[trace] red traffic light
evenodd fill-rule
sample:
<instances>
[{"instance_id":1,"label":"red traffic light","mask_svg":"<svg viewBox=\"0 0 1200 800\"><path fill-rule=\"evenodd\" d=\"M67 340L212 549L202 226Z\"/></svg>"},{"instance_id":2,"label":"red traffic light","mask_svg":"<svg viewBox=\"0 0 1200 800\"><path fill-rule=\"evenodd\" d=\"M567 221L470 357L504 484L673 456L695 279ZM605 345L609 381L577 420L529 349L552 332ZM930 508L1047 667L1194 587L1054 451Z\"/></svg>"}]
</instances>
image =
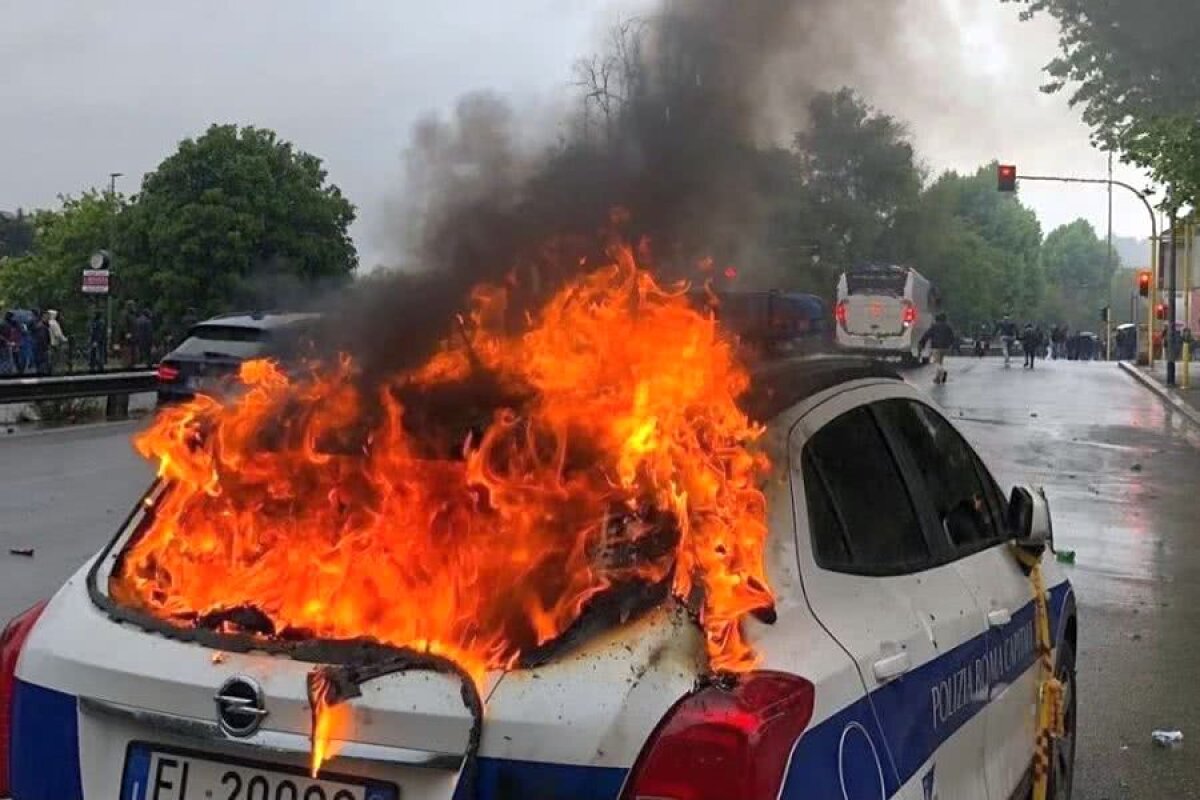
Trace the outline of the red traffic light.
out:
<instances>
[{"instance_id":1,"label":"red traffic light","mask_svg":"<svg viewBox=\"0 0 1200 800\"><path fill-rule=\"evenodd\" d=\"M1167 317L1167 307L1165 303L1160 303L1155 306L1155 315L1156 319L1161 320L1165 320Z\"/></svg>"},{"instance_id":2,"label":"red traffic light","mask_svg":"<svg viewBox=\"0 0 1200 800\"><path fill-rule=\"evenodd\" d=\"M1139 270L1137 278L1139 295L1142 297L1149 297L1151 274L1149 270Z\"/></svg>"},{"instance_id":3,"label":"red traffic light","mask_svg":"<svg viewBox=\"0 0 1200 800\"><path fill-rule=\"evenodd\" d=\"M1017 169L1015 165L1002 164L998 166L997 172L998 182L998 190L1002 192L1012 192L1016 190L1017 173Z\"/></svg>"}]
</instances>

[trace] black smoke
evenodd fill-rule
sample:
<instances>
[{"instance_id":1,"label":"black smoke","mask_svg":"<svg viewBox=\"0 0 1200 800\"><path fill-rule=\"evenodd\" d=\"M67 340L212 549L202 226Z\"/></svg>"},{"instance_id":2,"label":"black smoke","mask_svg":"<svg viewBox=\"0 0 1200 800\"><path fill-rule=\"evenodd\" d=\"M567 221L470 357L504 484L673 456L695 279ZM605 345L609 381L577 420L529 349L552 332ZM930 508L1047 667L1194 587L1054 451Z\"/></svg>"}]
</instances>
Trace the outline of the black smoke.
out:
<instances>
[{"instance_id":1,"label":"black smoke","mask_svg":"<svg viewBox=\"0 0 1200 800\"><path fill-rule=\"evenodd\" d=\"M498 97L484 92L461 99L450 123L430 119L417 126L407 156L409 199L395 225L405 233L416 270L361 281L345 315L340 315L334 338L357 356L368 380L419 364L448 333L472 286L517 274L517 307L535 304L584 259L596 262L614 208L629 211L623 233L633 240L648 240L664 270L682 272L703 255L721 261L734 258L757 214L761 164L758 155L770 87L781 83L768 74L795 34L797 18L812 3L801 0L696 0L665 3L650 14L619 23L597 55L580 60L573 74L580 105L559 122L558 141L533 154L520 142L512 110Z\"/></svg>"}]
</instances>

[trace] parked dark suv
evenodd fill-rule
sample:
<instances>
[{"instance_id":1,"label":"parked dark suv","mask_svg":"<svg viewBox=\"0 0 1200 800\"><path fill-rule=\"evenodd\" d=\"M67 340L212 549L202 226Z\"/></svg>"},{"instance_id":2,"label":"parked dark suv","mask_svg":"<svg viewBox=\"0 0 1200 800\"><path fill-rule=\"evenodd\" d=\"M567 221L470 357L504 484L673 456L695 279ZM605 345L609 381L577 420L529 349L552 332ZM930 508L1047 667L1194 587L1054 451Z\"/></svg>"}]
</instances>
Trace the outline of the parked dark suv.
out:
<instances>
[{"instance_id":1,"label":"parked dark suv","mask_svg":"<svg viewBox=\"0 0 1200 800\"><path fill-rule=\"evenodd\" d=\"M322 316L314 313L274 312L240 312L215 317L200 323L190 329L181 344L163 358L157 368L159 404L190 398L199 391L218 391L221 382L236 373L242 361L262 357L273 357L286 362L300 354L305 343Z\"/></svg>"}]
</instances>

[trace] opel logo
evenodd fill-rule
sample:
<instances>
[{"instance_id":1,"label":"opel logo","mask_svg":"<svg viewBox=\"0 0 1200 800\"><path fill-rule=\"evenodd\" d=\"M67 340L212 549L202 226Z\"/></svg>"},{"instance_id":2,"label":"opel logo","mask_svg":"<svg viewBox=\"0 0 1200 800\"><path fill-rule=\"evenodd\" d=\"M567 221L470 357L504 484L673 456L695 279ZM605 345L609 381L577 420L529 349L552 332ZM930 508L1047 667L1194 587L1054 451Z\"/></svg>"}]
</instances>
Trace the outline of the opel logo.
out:
<instances>
[{"instance_id":1,"label":"opel logo","mask_svg":"<svg viewBox=\"0 0 1200 800\"><path fill-rule=\"evenodd\" d=\"M235 676L224 682L215 697L219 727L227 735L240 738L251 736L258 730L263 720L269 713L265 708L264 693L259 684L249 677Z\"/></svg>"}]
</instances>

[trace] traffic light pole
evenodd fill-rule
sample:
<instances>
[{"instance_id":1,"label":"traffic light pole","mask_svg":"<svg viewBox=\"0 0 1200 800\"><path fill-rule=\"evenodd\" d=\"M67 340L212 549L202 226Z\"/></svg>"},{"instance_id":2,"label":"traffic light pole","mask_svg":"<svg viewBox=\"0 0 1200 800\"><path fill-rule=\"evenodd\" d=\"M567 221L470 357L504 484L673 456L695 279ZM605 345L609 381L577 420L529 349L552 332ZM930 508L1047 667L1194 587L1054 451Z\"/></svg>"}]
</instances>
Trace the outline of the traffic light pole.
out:
<instances>
[{"instance_id":1,"label":"traffic light pole","mask_svg":"<svg viewBox=\"0 0 1200 800\"><path fill-rule=\"evenodd\" d=\"M1174 344L1176 333L1176 307L1177 289L1178 229L1176 212L1173 208L1170 214L1171 229L1170 270L1168 278L1168 323L1167 332L1164 336L1164 356L1166 360L1166 382L1168 386L1176 386L1176 356Z\"/></svg>"},{"instance_id":2,"label":"traffic light pole","mask_svg":"<svg viewBox=\"0 0 1200 800\"><path fill-rule=\"evenodd\" d=\"M1152 273L1157 280L1158 225L1153 208L1145 194L1129 184L1110 178L1103 179L1056 176L1038 176L1018 175L1019 180L1079 184L1102 185L1111 188L1115 186L1123 188L1134 194L1142 203L1146 209L1150 219L1152 252L1150 265ZM1153 329L1154 319L1152 294L1150 303L1151 307L1147 325L1148 331L1148 363L1152 367L1154 362L1153 341ZM1174 363L1168 359L1168 383L1174 386ZM1174 303L1172 302L1170 311L1172 330L1174 323ZM1174 280L1172 276L1172 292L1174 289Z\"/></svg>"}]
</instances>

